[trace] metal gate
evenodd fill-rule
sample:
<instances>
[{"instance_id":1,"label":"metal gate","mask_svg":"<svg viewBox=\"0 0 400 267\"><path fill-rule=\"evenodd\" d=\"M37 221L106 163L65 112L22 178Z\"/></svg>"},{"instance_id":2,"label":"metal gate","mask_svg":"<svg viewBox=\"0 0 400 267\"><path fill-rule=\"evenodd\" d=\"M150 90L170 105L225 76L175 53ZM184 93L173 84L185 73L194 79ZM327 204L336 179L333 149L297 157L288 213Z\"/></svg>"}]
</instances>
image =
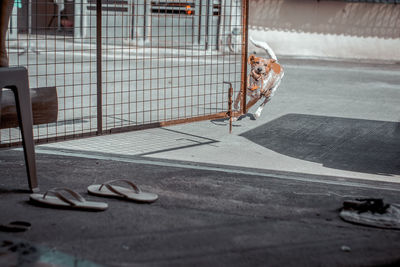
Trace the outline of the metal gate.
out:
<instances>
[{"instance_id":1,"label":"metal gate","mask_svg":"<svg viewBox=\"0 0 400 267\"><path fill-rule=\"evenodd\" d=\"M24 16L27 7L32 13L30 24L33 29L26 29L14 24L11 30L18 35L7 42L10 61L10 65L22 65L28 68L31 88L56 86L58 95L58 118L57 122L33 126L36 143L63 140L72 138L162 126L226 116L228 105L228 88L224 81L231 81L236 93L245 86L247 43L247 1L223 0L152 0L86 0L64 1L62 6L45 0L29 1L14 16ZM21 142L18 128L0 129L0 147L12 146Z\"/></svg>"}]
</instances>

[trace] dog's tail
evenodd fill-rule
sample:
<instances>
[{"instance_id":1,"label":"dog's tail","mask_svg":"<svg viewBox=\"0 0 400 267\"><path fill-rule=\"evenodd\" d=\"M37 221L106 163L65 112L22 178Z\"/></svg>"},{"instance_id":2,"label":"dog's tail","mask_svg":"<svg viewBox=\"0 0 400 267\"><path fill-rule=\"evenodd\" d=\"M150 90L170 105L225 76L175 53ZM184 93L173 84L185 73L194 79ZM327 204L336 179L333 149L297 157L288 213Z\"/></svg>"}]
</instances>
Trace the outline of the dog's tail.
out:
<instances>
[{"instance_id":1,"label":"dog's tail","mask_svg":"<svg viewBox=\"0 0 400 267\"><path fill-rule=\"evenodd\" d=\"M261 41L257 41L253 40L251 36L249 36L250 41L257 47L264 49L269 54L271 58L277 61L277 59L276 55L270 46L265 42Z\"/></svg>"}]
</instances>

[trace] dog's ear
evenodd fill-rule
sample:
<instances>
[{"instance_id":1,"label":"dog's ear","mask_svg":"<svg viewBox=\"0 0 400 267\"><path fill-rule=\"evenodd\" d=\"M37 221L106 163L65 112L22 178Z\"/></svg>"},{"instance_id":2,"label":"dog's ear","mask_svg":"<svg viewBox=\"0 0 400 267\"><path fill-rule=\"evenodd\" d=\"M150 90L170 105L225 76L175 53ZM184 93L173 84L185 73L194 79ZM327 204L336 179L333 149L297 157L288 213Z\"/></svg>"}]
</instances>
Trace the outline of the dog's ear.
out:
<instances>
[{"instance_id":1,"label":"dog's ear","mask_svg":"<svg viewBox=\"0 0 400 267\"><path fill-rule=\"evenodd\" d=\"M249 56L248 60L248 64L253 65L253 64L255 60L255 54L254 56L253 54Z\"/></svg>"},{"instance_id":2,"label":"dog's ear","mask_svg":"<svg viewBox=\"0 0 400 267\"><path fill-rule=\"evenodd\" d=\"M275 73L278 74L282 71L282 68L279 64L275 63L273 65L272 63L272 68Z\"/></svg>"},{"instance_id":3,"label":"dog's ear","mask_svg":"<svg viewBox=\"0 0 400 267\"><path fill-rule=\"evenodd\" d=\"M271 59L268 64L267 69L268 67L268 73L271 69L277 74L279 74L282 70L281 66L277 63L276 64L276 60L272 59Z\"/></svg>"}]
</instances>

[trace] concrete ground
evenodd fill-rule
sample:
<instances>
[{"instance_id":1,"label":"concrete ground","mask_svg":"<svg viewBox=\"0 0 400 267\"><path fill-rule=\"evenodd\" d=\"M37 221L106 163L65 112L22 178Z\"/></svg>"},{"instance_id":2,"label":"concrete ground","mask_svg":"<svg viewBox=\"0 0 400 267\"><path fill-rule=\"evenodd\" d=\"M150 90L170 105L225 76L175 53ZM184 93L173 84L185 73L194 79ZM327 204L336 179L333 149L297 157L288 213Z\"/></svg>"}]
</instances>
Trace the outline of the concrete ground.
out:
<instances>
[{"instance_id":1,"label":"concrete ground","mask_svg":"<svg viewBox=\"0 0 400 267\"><path fill-rule=\"evenodd\" d=\"M400 203L400 109L399 66L319 61L281 58L286 73L281 86L258 120L249 115L234 123L233 133L229 134L227 120L204 121L197 123L75 140L37 146L37 163L41 193L53 187L70 187L91 200L108 202L110 208L103 212L88 212L42 208L29 202L22 150L0 150L0 199L1 223L18 220L29 221L32 225L31 230L21 233L0 233L0 265L11 266L35 263L60 266L272 266L398 266L400 262L400 231L375 228L352 224L342 221L338 216L343 200L364 197L382 198L389 203ZM87 195L86 187L91 184L119 178L135 181L143 190L157 193L160 199L152 204L140 204L114 199L106 199Z\"/></svg>"}]
</instances>

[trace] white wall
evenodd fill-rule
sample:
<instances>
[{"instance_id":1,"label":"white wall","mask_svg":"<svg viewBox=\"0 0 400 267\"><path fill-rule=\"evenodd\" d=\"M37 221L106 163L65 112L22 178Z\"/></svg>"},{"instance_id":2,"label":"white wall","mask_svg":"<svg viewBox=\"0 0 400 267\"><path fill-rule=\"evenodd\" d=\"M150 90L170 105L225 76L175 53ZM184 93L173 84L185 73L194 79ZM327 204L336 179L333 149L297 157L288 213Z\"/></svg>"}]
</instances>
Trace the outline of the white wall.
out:
<instances>
[{"instance_id":1,"label":"white wall","mask_svg":"<svg viewBox=\"0 0 400 267\"><path fill-rule=\"evenodd\" d=\"M277 54L304 57L339 58L343 59L391 61L400 63L400 5L390 4L360 3L350 3L342 1L284 0L250 0L249 21L249 33L253 38L267 41ZM250 44L248 52L260 51Z\"/></svg>"}]
</instances>

